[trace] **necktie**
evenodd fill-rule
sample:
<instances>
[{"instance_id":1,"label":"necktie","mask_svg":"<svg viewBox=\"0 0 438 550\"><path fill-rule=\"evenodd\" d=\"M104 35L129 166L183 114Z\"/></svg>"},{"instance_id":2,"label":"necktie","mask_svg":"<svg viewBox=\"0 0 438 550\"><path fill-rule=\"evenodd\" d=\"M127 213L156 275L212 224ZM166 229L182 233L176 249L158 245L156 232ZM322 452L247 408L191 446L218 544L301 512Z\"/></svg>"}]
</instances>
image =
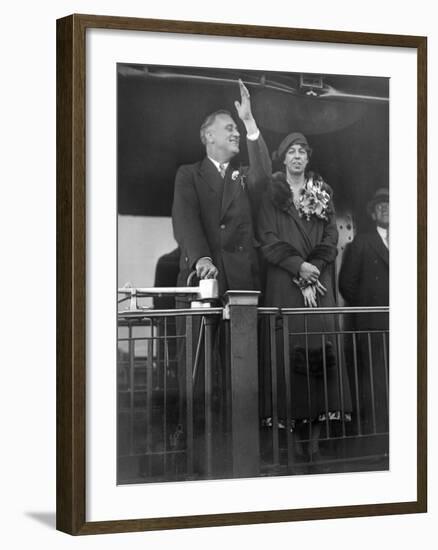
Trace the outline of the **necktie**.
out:
<instances>
[{"instance_id":1,"label":"necktie","mask_svg":"<svg viewBox=\"0 0 438 550\"><path fill-rule=\"evenodd\" d=\"M226 165L221 163L220 165L219 163L219 171L222 178L226 177L225 176L226 170Z\"/></svg>"}]
</instances>

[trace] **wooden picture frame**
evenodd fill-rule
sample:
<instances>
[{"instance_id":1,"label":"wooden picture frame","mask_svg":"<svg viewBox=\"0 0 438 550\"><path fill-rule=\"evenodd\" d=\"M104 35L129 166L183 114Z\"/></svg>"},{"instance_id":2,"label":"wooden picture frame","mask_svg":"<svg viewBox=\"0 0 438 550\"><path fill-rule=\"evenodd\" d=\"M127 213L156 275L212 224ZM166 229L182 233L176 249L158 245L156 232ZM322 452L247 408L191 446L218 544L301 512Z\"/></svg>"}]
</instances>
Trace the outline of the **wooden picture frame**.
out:
<instances>
[{"instance_id":1,"label":"wooden picture frame","mask_svg":"<svg viewBox=\"0 0 438 550\"><path fill-rule=\"evenodd\" d=\"M427 385L426 371L427 351L427 278L426 273L427 221L427 41L425 37L255 26L86 15L74 15L57 20L57 529L74 535L281 522L427 512L427 441L426 437ZM390 47L414 49L417 54L417 213L418 225L417 254L417 481L417 499L407 502L393 502L374 504L247 512L87 522L86 515L86 285L86 145L85 141L86 119L85 92L86 70L86 33L88 29L100 29L260 39Z\"/></svg>"}]
</instances>

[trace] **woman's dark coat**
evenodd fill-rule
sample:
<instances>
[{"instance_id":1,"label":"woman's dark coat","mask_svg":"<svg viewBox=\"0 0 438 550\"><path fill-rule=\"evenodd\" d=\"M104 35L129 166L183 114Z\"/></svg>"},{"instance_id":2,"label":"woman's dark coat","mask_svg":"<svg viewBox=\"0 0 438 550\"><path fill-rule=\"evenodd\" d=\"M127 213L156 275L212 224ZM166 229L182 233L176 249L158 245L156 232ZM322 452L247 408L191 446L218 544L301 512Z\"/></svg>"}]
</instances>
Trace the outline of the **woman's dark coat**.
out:
<instances>
[{"instance_id":1,"label":"woman's dark coat","mask_svg":"<svg viewBox=\"0 0 438 550\"><path fill-rule=\"evenodd\" d=\"M338 235L332 199L329 204L328 219L324 220L313 216L308 220L300 216L294 205L291 191L283 173L274 174L272 185L261 205L258 222L258 237L266 264L266 286L264 296L264 305L285 308L304 308L304 301L301 290L292 280L298 276L301 263L306 260L319 268L320 274L319 280L327 290L326 294L317 298L319 307L332 307L336 305L335 295L334 264L337 252ZM289 337L287 343L289 348L293 419L314 419L328 413L347 412L351 410L350 392L340 342L331 334L339 327L335 314L320 314L307 314L279 316L276 326L277 362L279 375L278 384L279 417L286 417L286 406L283 364L284 336L283 319L287 319ZM266 360L262 375L262 382L269 395L271 392L271 362ZM265 416L272 416L270 395L265 396ZM333 195L331 188L324 183L326 191ZM318 333L305 336L305 332Z\"/></svg>"}]
</instances>

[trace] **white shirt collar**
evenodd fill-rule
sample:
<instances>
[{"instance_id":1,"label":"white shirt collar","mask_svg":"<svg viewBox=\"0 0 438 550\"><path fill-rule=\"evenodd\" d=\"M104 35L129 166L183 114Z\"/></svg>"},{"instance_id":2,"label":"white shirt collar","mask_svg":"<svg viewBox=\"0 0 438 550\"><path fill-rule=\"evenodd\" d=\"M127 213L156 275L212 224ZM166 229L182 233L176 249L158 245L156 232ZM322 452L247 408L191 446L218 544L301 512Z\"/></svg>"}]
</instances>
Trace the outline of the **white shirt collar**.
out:
<instances>
[{"instance_id":1,"label":"white shirt collar","mask_svg":"<svg viewBox=\"0 0 438 550\"><path fill-rule=\"evenodd\" d=\"M219 173L220 173L220 165L223 165L225 168L226 169L228 168L229 162L227 162L221 163L215 160L209 156L208 155L209 160L214 164Z\"/></svg>"},{"instance_id":2,"label":"white shirt collar","mask_svg":"<svg viewBox=\"0 0 438 550\"><path fill-rule=\"evenodd\" d=\"M388 229L378 226L376 227L377 231L386 247L389 249L388 230Z\"/></svg>"}]
</instances>

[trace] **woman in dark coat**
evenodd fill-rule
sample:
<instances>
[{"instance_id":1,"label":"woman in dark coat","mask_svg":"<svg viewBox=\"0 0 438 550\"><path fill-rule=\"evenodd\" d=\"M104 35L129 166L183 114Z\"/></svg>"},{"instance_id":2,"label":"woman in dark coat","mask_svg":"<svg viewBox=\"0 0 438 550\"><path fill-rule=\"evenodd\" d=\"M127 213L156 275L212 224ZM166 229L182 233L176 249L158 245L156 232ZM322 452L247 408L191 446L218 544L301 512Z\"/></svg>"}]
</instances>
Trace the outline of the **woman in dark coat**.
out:
<instances>
[{"instance_id":1,"label":"woman in dark coat","mask_svg":"<svg viewBox=\"0 0 438 550\"><path fill-rule=\"evenodd\" d=\"M333 192L320 176L307 171L311 150L305 137L299 133L291 133L280 144L277 154L279 160L285 165L285 171L274 173L272 184L262 204L258 221L258 234L262 252L267 265L264 305L286 308L336 307L335 292L335 272L334 263L337 252L338 235L333 204ZM310 455L319 454L319 440L322 426L326 426L329 432L332 420L350 420L351 400L347 376L342 352L333 333L337 330L337 316L333 314L312 314L287 314L289 339L289 367L284 359L283 321L284 315L278 317L276 326L278 387L278 416L282 425L287 418L292 421L292 426L302 439L309 439L308 451ZM285 381L290 377L291 404L288 412ZM266 415L272 418L271 401L268 397ZM271 378L271 373L265 373L265 381ZM284 372L284 362L290 372ZM302 450L297 444L297 453Z\"/></svg>"}]
</instances>

